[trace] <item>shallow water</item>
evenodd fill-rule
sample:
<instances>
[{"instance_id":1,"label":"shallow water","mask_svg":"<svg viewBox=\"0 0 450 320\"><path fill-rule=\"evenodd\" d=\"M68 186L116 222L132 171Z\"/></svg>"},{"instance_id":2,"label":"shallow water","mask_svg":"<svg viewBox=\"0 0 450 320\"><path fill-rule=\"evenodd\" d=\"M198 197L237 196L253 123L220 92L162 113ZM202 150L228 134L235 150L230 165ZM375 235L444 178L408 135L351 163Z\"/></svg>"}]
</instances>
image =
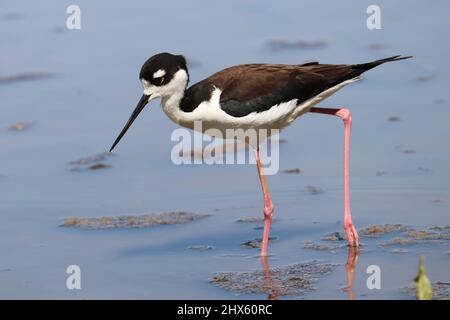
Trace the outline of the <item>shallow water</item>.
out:
<instances>
[{"instance_id":1,"label":"shallow water","mask_svg":"<svg viewBox=\"0 0 450 320\"><path fill-rule=\"evenodd\" d=\"M238 218L262 215L260 186L254 166L175 166L170 160L170 135L176 126L167 119L156 101L149 106L117 148L116 155L106 161L112 168L74 172L68 162L108 150L141 94L138 76L140 65L152 54L163 51L182 53L195 63L190 71L192 83L226 66L248 62L301 63L312 60L330 63L351 63L364 62L397 54L414 55L415 59L382 66L367 73L363 81L347 87L326 101L322 106L346 106L353 110L351 169L352 210L355 224L360 228L374 224L397 223L420 227L450 224L450 151L448 146L450 107L450 74L448 33L450 5L447 1L377 1L382 10L382 30L369 31L365 26L367 1L354 4L349 1L337 8L334 2L297 1L274 6L272 1L228 1L222 5L202 0L189 5L172 1L157 2L139 1L120 5L78 0L82 13L82 30L65 30L67 1L39 3L20 1L3 1L0 5L0 76L44 73L52 76L0 83L1 107L0 129L0 298L263 298L267 295L236 295L209 283L216 272L262 270L258 250L241 247L241 243L261 237L261 231L253 228L259 224L235 223ZM342 124L337 119L310 114L303 117L282 133L280 169L301 168L301 174L279 174L267 178L276 208L272 235L278 238L270 246L270 268L316 259L339 264L335 270L317 283L317 290L305 295L284 298L305 298L346 299L345 249L334 254L303 249L304 241L315 240L342 228ZM356 270L354 291L356 299L411 298L402 288L410 285L417 271L418 255L424 255L429 278L435 281L450 281L450 245L444 243L439 245L417 245L404 254L395 254L374 244L361 252ZM110 230L81 230L58 227L67 217L94 217L141 214L180 210L212 215L207 218L186 224L140 229ZM327 42L323 48L271 51L266 42L274 39ZM72 264L80 265L82 272L82 290L67 291L65 269ZM379 265L382 272L382 290L369 290L366 285L368 265ZM7 130L16 122L31 123L22 131ZM311 195L305 188L310 185L323 189L323 194ZM192 250L187 247L205 244L214 250ZM375 43L387 47L376 50L368 48ZM396 123L386 120L392 116L401 117Z\"/></svg>"}]
</instances>

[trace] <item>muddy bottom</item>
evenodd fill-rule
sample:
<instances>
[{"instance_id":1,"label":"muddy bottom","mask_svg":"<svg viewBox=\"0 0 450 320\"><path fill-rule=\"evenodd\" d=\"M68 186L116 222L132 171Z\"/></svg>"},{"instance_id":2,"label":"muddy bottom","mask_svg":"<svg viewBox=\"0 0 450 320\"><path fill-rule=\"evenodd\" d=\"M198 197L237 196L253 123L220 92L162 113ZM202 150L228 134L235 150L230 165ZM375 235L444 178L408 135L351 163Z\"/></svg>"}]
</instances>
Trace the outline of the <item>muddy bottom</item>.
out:
<instances>
[{"instance_id":1,"label":"muddy bottom","mask_svg":"<svg viewBox=\"0 0 450 320\"><path fill-rule=\"evenodd\" d=\"M275 39L268 41L266 44L269 49L273 51L291 50L306 49L310 49L314 48L316 49L321 48L326 46L327 44L326 42L322 40L312 41L306 41L302 40L294 41L289 41L281 39Z\"/></svg>"},{"instance_id":2,"label":"muddy bottom","mask_svg":"<svg viewBox=\"0 0 450 320\"><path fill-rule=\"evenodd\" d=\"M431 283L432 287L432 300L450 300L450 282L444 282L436 281ZM405 288L405 290L410 297L414 299L415 297L416 299L416 289L412 286L408 286L410 287Z\"/></svg>"},{"instance_id":3,"label":"muddy bottom","mask_svg":"<svg viewBox=\"0 0 450 320\"><path fill-rule=\"evenodd\" d=\"M5 76L0 76L0 84L7 84L24 81L39 80L53 77L56 76L50 73L40 72L42 73L29 73L13 74Z\"/></svg>"},{"instance_id":4,"label":"muddy bottom","mask_svg":"<svg viewBox=\"0 0 450 320\"><path fill-rule=\"evenodd\" d=\"M164 212L166 213L155 214L137 215L111 217L91 218L79 218L75 217L67 218L61 226L64 227L68 227L90 229L105 229L128 228L146 228L159 225L165 225L182 224L197 220L206 217L207 215L198 214L189 212Z\"/></svg>"},{"instance_id":5,"label":"muddy bottom","mask_svg":"<svg viewBox=\"0 0 450 320\"><path fill-rule=\"evenodd\" d=\"M413 227L400 224L386 224L384 225L375 225L364 228L358 231L361 243L361 249L364 251L373 245L384 247L392 247L391 253L407 253L410 251L399 247L403 246L417 244L444 244L450 241L450 226L436 226L425 229L417 229ZM324 236L321 240L316 241L312 240L308 240L304 242L303 248L320 251L329 251L334 253L338 250L347 246L346 234L342 232L333 232ZM372 240L370 243L365 242L365 239ZM342 242L342 244L336 244L332 242ZM389 236L396 235L392 238L386 238Z\"/></svg>"},{"instance_id":6,"label":"muddy bottom","mask_svg":"<svg viewBox=\"0 0 450 320\"><path fill-rule=\"evenodd\" d=\"M225 272L216 274L209 282L223 289L239 294L267 294L275 296L280 296L293 295L298 296L316 289L315 284L322 278L329 274L334 270L335 266L331 264L315 261L310 262L305 262L283 267L275 268L270 270L247 272Z\"/></svg>"},{"instance_id":7,"label":"muddy bottom","mask_svg":"<svg viewBox=\"0 0 450 320\"><path fill-rule=\"evenodd\" d=\"M13 131L23 131L28 129L33 126L33 123L29 122L17 122L7 127L8 130Z\"/></svg>"},{"instance_id":8,"label":"muddy bottom","mask_svg":"<svg viewBox=\"0 0 450 320\"><path fill-rule=\"evenodd\" d=\"M116 155L112 153L108 152L104 152L102 153L85 157L69 162L71 169L69 170L76 172L85 171L89 170L93 171L110 168L113 166L107 162Z\"/></svg>"},{"instance_id":9,"label":"muddy bottom","mask_svg":"<svg viewBox=\"0 0 450 320\"><path fill-rule=\"evenodd\" d=\"M262 239L260 238L256 238L258 239L251 240L241 243L241 247L252 249L257 248L261 248L262 244ZM269 237L269 243L278 239L277 237Z\"/></svg>"}]
</instances>

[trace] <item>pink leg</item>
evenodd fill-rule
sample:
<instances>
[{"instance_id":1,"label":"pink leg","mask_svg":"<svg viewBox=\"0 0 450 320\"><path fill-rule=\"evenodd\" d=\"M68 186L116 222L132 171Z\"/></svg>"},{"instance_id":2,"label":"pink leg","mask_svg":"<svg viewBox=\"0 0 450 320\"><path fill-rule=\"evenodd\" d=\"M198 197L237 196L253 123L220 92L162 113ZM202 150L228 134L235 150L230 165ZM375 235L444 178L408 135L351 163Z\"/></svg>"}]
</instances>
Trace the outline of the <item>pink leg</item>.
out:
<instances>
[{"instance_id":1,"label":"pink leg","mask_svg":"<svg viewBox=\"0 0 450 320\"><path fill-rule=\"evenodd\" d=\"M267 256L267 252L270 230L272 221L273 211L273 206L268 189L262 166L260 159L259 149L257 149L255 154L257 167L260 180L262 188L264 199L264 229L262 241L261 256Z\"/></svg>"},{"instance_id":2,"label":"pink leg","mask_svg":"<svg viewBox=\"0 0 450 320\"><path fill-rule=\"evenodd\" d=\"M344 139L344 229L346 233L348 242L350 246L359 246L359 238L356 229L353 224L352 221L350 206L350 196L349 173L350 140L351 127L352 119L350 110L344 108L340 109L322 108L311 108L309 112L317 113L328 114L337 116L344 121L344 128L345 132Z\"/></svg>"}]
</instances>

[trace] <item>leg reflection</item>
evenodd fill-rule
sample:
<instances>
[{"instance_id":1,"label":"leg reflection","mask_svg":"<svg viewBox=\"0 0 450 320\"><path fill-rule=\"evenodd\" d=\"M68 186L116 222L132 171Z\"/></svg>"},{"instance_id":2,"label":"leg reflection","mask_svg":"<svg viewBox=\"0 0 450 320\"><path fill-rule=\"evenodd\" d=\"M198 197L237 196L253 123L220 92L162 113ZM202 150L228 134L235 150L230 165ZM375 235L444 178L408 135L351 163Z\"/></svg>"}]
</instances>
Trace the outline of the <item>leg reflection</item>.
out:
<instances>
[{"instance_id":1,"label":"leg reflection","mask_svg":"<svg viewBox=\"0 0 450 320\"><path fill-rule=\"evenodd\" d=\"M348 249L348 253L346 265L347 285L347 289L348 297L350 300L354 300L355 296L353 289L354 282L354 278L355 270L357 265L359 254L359 247L349 246Z\"/></svg>"},{"instance_id":2,"label":"leg reflection","mask_svg":"<svg viewBox=\"0 0 450 320\"><path fill-rule=\"evenodd\" d=\"M260 257L263 269L264 281L264 285L268 292L269 292L267 300L277 300L279 297L279 292L277 288L276 289L276 284L273 282L269 265L268 258L267 256L262 256Z\"/></svg>"}]
</instances>

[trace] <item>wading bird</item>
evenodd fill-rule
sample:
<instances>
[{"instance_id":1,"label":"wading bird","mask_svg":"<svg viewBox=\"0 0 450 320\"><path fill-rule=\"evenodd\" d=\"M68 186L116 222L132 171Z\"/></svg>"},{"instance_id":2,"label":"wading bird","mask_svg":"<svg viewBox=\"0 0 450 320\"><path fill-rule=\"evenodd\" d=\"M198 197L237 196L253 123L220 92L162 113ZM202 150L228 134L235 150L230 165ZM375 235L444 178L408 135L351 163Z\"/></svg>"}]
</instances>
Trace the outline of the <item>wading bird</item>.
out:
<instances>
[{"instance_id":1,"label":"wading bird","mask_svg":"<svg viewBox=\"0 0 450 320\"><path fill-rule=\"evenodd\" d=\"M189 76L185 58L181 55L175 55L168 53L159 53L148 59L141 68L140 79L143 89L143 94L131 116L110 149L111 152L150 100L162 98L162 108L166 115L178 125L192 129L195 121L201 121L203 129L213 128L223 131L227 129L264 129L269 131L273 129L281 129L292 123L298 117L308 112L337 116L344 121L344 228L349 245L357 247L359 243L357 231L353 224L350 210L349 175L350 131L352 120L350 110L345 108L318 108L314 106L346 85L359 80L362 73L384 63L411 58L407 57L395 56L367 63L347 65L322 64L313 62L297 65L271 64L246 64L234 66L220 71L188 88ZM264 227L261 250L261 255L266 256L274 208L263 172L258 145L254 146L258 172L262 188L264 203Z\"/></svg>"}]
</instances>

